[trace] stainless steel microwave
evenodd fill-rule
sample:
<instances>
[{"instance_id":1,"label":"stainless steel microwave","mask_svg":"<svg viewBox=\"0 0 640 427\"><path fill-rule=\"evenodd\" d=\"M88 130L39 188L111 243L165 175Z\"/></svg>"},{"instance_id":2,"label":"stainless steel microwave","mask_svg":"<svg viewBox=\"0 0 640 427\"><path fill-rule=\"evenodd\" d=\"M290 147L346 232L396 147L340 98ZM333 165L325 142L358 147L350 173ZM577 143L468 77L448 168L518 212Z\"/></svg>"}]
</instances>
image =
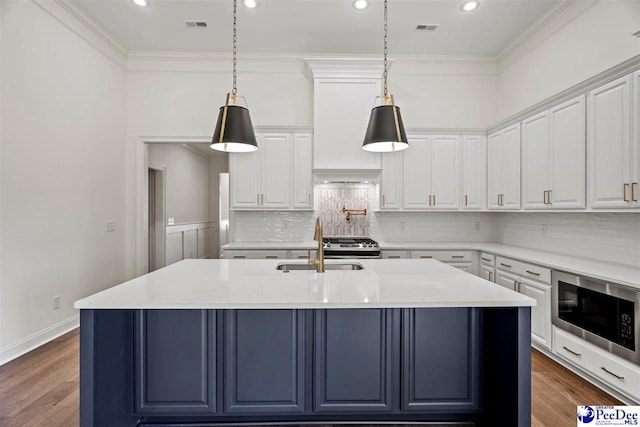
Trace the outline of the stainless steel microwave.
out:
<instances>
[{"instance_id":1,"label":"stainless steel microwave","mask_svg":"<svg viewBox=\"0 0 640 427\"><path fill-rule=\"evenodd\" d=\"M592 343L634 363L640 366L640 291L619 285L562 272L552 271L552 321L554 325L578 336Z\"/></svg>"}]
</instances>

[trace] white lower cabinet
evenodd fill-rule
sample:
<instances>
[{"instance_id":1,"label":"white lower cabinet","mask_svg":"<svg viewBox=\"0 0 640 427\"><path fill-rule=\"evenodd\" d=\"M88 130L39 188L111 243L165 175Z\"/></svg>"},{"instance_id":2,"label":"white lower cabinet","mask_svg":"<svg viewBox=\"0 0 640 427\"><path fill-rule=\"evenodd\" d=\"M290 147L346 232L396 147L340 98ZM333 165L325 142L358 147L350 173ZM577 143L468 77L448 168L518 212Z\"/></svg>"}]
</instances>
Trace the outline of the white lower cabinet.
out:
<instances>
[{"instance_id":1,"label":"white lower cabinet","mask_svg":"<svg viewBox=\"0 0 640 427\"><path fill-rule=\"evenodd\" d=\"M381 250L381 258L384 259L406 259L411 258L411 254L410 251L406 250Z\"/></svg>"},{"instance_id":2,"label":"white lower cabinet","mask_svg":"<svg viewBox=\"0 0 640 427\"><path fill-rule=\"evenodd\" d=\"M526 295L536 300L536 306L532 307L531 329L532 331L532 341L541 346L551 350L551 271L548 269L514 260L497 256L495 278L496 283L506 288Z\"/></svg>"},{"instance_id":3,"label":"white lower cabinet","mask_svg":"<svg viewBox=\"0 0 640 427\"><path fill-rule=\"evenodd\" d=\"M415 250L411 252L411 258L418 259L435 259L467 272L473 272L473 251L449 251L435 250L437 251L429 250Z\"/></svg>"},{"instance_id":4,"label":"white lower cabinet","mask_svg":"<svg viewBox=\"0 0 640 427\"><path fill-rule=\"evenodd\" d=\"M640 400L640 369L635 365L598 347L554 326L553 331L553 352L563 359L580 368L597 379L635 400Z\"/></svg>"},{"instance_id":5,"label":"white lower cabinet","mask_svg":"<svg viewBox=\"0 0 640 427\"><path fill-rule=\"evenodd\" d=\"M481 268L481 273L480 277L484 278L486 280L493 282L495 282L495 268L490 266L482 265Z\"/></svg>"}]
</instances>

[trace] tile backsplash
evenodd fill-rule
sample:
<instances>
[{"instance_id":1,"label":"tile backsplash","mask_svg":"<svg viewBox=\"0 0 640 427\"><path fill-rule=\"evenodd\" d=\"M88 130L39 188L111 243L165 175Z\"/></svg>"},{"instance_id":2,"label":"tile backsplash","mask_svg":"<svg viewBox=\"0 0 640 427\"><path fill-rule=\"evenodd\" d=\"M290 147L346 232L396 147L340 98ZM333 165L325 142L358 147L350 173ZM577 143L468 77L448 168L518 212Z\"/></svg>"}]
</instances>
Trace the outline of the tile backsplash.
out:
<instances>
[{"instance_id":1,"label":"tile backsplash","mask_svg":"<svg viewBox=\"0 0 640 427\"><path fill-rule=\"evenodd\" d=\"M640 267L640 213L539 213L497 213L499 241L506 244L562 254L587 258L610 263L636 267Z\"/></svg>"},{"instance_id":2,"label":"tile backsplash","mask_svg":"<svg viewBox=\"0 0 640 427\"><path fill-rule=\"evenodd\" d=\"M511 213L489 212L417 212L369 211L378 206L376 185L354 184L324 184L315 187L315 211L240 211L236 212L235 231L235 240L241 242L299 242L312 240L315 218L320 216L323 222L325 235L357 235L370 236L376 240L389 243L404 242L494 242L566 255L588 258L604 262L635 267L640 266L640 213L573 213L523 212ZM349 222L341 211L343 206L353 209L368 209L367 216L354 216Z\"/></svg>"}]
</instances>

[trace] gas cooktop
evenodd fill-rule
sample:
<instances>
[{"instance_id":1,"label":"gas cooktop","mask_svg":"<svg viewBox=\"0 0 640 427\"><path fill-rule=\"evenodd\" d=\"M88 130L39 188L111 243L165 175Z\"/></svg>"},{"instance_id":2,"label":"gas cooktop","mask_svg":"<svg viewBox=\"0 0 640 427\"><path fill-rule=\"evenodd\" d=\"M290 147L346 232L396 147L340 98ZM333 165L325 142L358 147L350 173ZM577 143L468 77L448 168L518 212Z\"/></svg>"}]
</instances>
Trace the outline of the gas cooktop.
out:
<instances>
[{"instance_id":1,"label":"gas cooktop","mask_svg":"<svg viewBox=\"0 0 640 427\"><path fill-rule=\"evenodd\" d=\"M325 258L380 258L380 253L379 244L375 241L369 238L361 237L348 237L327 237L323 238L323 245Z\"/></svg>"}]
</instances>

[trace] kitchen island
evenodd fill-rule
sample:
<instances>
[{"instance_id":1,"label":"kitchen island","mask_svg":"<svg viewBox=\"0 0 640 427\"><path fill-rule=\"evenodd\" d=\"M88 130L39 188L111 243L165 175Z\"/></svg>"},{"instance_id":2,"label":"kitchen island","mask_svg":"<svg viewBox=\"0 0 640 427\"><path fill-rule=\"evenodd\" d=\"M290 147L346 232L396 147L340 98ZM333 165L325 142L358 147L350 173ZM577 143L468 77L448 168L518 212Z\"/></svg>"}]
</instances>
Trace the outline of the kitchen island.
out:
<instances>
[{"instance_id":1,"label":"kitchen island","mask_svg":"<svg viewBox=\"0 0 640 427\"><path fill-rule=\"evenodd\" d=\"M530 422L530 309L534 300L434 260L353 260L327 261L327 272L276 268L284 260L185 260L76 302L75 307L81 310L80 363L80 420L82 426L147 426L286 423L393 422L474 422L478 425L528 426ZM332 269L331 264L358 264L359 270ZM300 264L298 259L284 264Z\"/></svg>"}]
</instances>

